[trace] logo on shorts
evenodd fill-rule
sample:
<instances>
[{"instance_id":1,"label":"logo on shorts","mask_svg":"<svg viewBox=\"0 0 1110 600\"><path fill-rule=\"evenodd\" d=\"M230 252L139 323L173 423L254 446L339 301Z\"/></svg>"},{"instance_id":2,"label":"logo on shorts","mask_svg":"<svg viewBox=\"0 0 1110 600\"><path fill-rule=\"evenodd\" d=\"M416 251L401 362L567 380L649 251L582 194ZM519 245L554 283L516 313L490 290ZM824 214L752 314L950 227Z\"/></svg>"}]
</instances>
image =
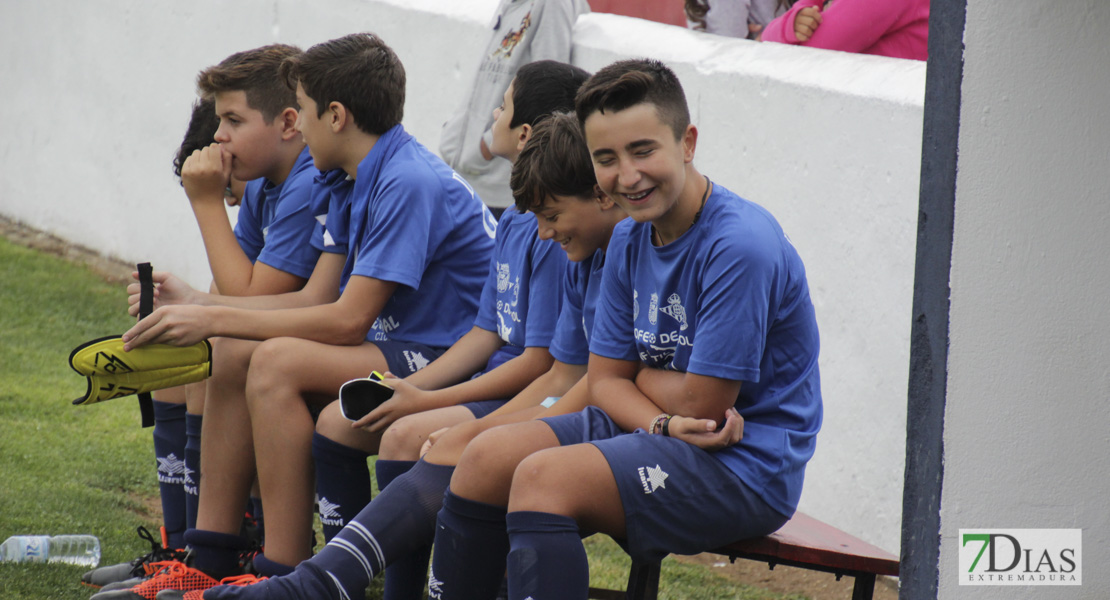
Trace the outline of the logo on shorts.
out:
<instances>
[{"instance_id":1,"label":"logo on shorts","mask_svg":"<svg viewBox=\"0 0 1110 600\"><path fill-rule=\"evenodd\" d=\"M430 362L419 352L413 352L406 349L403 353L408 363L410 371L415 372L427 366Z\"/></svg>"},{"instance_id":2,"label":"logo on shorts","mask_svg":"<svg viewBox=\"0 0 1110 600\"><path fill-rule=\"evenodd\" d=\"M163 483L180 484L184 482L183 476L186 470L185 464L183 460L177 458L175 454L171 453L167 457L157 457L158 467L158 480Z\"/></svg>"},{"instance_id":3,"label":"logo on shorts","mask_svg":"<svg viewBox=\"0 0 1110 600\"><path fill-rule=\"evenodd\" d=\"M670 316L680 323L680 331L685 331L688 327L686 312L681 303L681 298L676 292L668 297L668 306L661 308L660 311Z\"/></svg>"},{"instance_id":4,"label":"logo on shorts","mask_svg":"<svg viewBox=\"0 0 1110 600\"><path fill-rule=\"evenodd\" d=\"M330 502L326 498L321 496L318 501L318 510L321 523L326 525L340 527L344 526L345 524L341 514L337 510L341 508L341 504Z\"/></svg>"},{"instance_id":5,"label":"logo on shorts","mask_svg":"<svg viewBox=\"0 0 1110 600\"><path fill-rule=\"evenodd\" d=\"M429 577L428 586L429 599L440 599L443 593L443 582L439 580L435 577L434 572L432 572Z\"/></svg>"},{"instance_id":6,"label":"logo on shorts","mask_svg":"<svg viewBox=\"0 0 1110 600\"><path fill-rule=\"evenodd\" d=\"M637 468L639 475L645 494L650 494L661 488L665 488L665 481L669 475L661 469L660 465L657 464L654 468L649 466Z\"/></svg>"}]
</instances>

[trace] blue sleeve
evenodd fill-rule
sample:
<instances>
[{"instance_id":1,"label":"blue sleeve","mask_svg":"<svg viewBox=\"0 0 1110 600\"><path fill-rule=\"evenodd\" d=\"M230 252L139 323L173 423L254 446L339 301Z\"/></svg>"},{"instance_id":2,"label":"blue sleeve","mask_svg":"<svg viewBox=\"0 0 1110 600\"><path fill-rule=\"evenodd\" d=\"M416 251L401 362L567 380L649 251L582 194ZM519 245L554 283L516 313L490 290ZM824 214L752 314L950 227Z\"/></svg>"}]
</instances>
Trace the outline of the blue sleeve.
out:
<instances>
[{"instance_id":1,"label":"blue sleeve","mask_svg":"<svg viewBox=\"0 0 1110 600\"><path fill-rule=\"evenodd\" d=\"M348 220L348 204L351 182L346 179L346 174L341 170L337 169L317 175L314 179L311 193L310 210L315 222L311 238L311 246L321 252L346 255L348 248L347 232Z\"/></svg>"},{"instance_id":2,"label":"blue sleeve","mask_svg":"<svg viewBox=\"0 0 1110 600\"><path fill-rule=\"evenodd\" d=\"M584 302L578 280L580 264L568 262L563 280L563 299L554 335L550 347L550 352L555 359L566 364L582 365L587 364L589 355L588 341L585 334L583 308Z\"/></svg>"},{"instance_id":3,"label":"blue sleeve","mask_svg":"<svg viewBox=\"0 0 1110 600\"><path fill-rule=\"evenodd\" d=\"M781 246L774 240L761 239L753 235L722 235L705 251L706 261L702 269L693 347L686 372L735 380L760 381L760 366L769 329L770 304L777 265L773 252Z\"/></svg>"},{"instance_id":4,"label":"blue sleeve","mask_svg":"<svg viewBox=\"0 0 1110 600\"><path fill-rule=\"evenodd\" d=\"M503 221L498 224L495 250L491 255L489 263L489 271L482 289L478 307L478 312L473 326L493 332L498 332L497 319L497 261L501 247Z\"/></svg>"},{"instance_id":5,"label":"blue sleeve","mask_svg":"<svg viewBox=\"0 0 1110 600\"><path fill-rule=\"evenodd\" d=\"M299 175L294 181L287 181L283 189L272 221L268 226L265 245L257 260L272 267L303 278L308 278L315 267L320 251L313 247L311 241L316 223L312 209L313 177L307 172Z\"/></svg>"},{"instance_id":6,"label":"blue sleeve","mask_svg":"<svg viewBox=\"0 0 1110 600\"><path fill-rule=\"evenodd\" d=\"M261 222L261 206L260 206L262 179L256 179L247 183L238 213L237 221L234 233L242 250L253 264L256 261L265 244Z\"/></svg>"},{"instance_id":7,"label":"blue sleeve","mask_svg":"<svg viewBox=\"0 0 1110 600\"><path fill-rule=\"evenodd\" d=\"M425 165L413 164L397 176L383 179L373 193L376 197L367 208L362 237L349 243L358 245L358 255L352 274L394 282L415 289L419 287L424 271L447 234L454 229L455 223L447 222L454 217L444 209L446 193L444 185L463 185L451 180L445 182L431 173L427 173Z\"/></svg>"},{"instance_id":8,"label":"blue sleeve","mask_svg":"<svg viewBox=\"0 0 1110 600\"><path fill-rule=\"evenodd\" d=\"M602 356L619 360L638 361L639 357L636 349L633 307L634 299L634 289L630 278L629 261L629 227L621 227L626 223L620 223L615 229L609 245L608 256L603 270L602 287L598 300L589 344L590 352Z\"/></svg>"},{"instance_id":9,"label":"blue sleeve","mask_svg":"<svg viewBox=\"0 0 1110 600\"><path fill-rule=\"evenodd\" d=\"M532 237L531 258L532 269L529 280L528 299L528 312L525 333L525 347L550 347L553 338L562 300L562 282L568 261L565 252L554 242L543 240L536 235Z\"/></svg>"}]
</instances>

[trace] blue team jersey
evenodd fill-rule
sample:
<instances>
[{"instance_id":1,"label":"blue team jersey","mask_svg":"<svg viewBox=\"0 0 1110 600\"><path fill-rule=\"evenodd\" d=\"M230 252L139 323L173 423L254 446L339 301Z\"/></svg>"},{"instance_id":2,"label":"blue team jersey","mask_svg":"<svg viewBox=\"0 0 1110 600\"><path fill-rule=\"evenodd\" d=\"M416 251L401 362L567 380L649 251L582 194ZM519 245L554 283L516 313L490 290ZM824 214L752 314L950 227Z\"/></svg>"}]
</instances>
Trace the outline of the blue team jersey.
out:
<instances>
[{"instance_id":1,"label":"blue team jersey","mask_svg":"<svg viewBox=\"0 0 1110 600\"><path fill-rule=\"evenodd\" d=\"M563 302L555 334L550 347L550 352L555 359L567 364L583 365L588 363L590 333L593 329L594 318L597 300L600 293L603 268L605 261L605 249L598 249L589 260L578 262L568 262L564 279L563 292Z\"/></svg>"},{"instance_id":2,"label":"blue team jersey","mask_svg":"<svg viewBox=\"0 0 1110 600\"><path fill-rule=\"evenodd\" d=\"M646 366L743 381L735 406L746 422L742 441L714 455L769 504L787 516L793 513L800 496L806 463L812 455L823 416L818 368L818 332L802 261L776 221L767 211L716 184L698 222L675 241L662 247L652 246L650 225L626 220L616 226L609 250L590 348L591 352L614 359L642 361Z\"/></svg>"},{"instance_id":3,"label":"blue team jersey","mask_svg":"<svg viewBox=\"0 0 1110 600\"><path fill-rule=\"evenodd\" d=\"M323 252L346 255L348 251L350 220L350 195L355 181L340 168L318 173L315 179L311 203L311 210L316 222L311 241L314 248Z\"/></svg>"},{"instance_id":4,"label":"blue team jersey","mask_svg":"<svg viewBox=\"0 0 1110 600\"><path fill-rule=\"evenodd\" d=\"M518 355L527 347L549 347L554 334L562 297L562 281L567 263L566 255L554 242L539 240L537 223L534 213L520 213L515 207L508 207L498 223L494 250L474 326L497 333L505 343L500 352Z\"/></svg>"},{"instance_id":5,"label":"blue team jersey","mask_svg":"<svg viewBox=\"0 0 1110 600\"><path fill-rule=\"evenodd\" d=\"M252 263L258 261L279 270L307 279L315 267L320 252L310 244L315 224L311 204L314 178L318 174L307 148L304 148L283 184L276 184L262 177L247 183L234 232L241 247Z\"/></svg>"},{"instance_id":6,"label":"blue team jersey","mask_svg":"<svg viewBox=\"0 0 1110 600\"><path fill-rule=\"evenodd\" d=\"M382 135L359 165L355 182L349 182L338 173L324 175L325 190L320 190L315 206L328 205L323 226L315 233L313 243L330 252L342 247L347 255L340 284L343 290L352 275L374 278L399 284L368 333L367 341L393 340L419 343L435 347L448 347L458 340L473 324L494 243L497 222L463 178L397 125Z\"/></svg>"}]
</instances>

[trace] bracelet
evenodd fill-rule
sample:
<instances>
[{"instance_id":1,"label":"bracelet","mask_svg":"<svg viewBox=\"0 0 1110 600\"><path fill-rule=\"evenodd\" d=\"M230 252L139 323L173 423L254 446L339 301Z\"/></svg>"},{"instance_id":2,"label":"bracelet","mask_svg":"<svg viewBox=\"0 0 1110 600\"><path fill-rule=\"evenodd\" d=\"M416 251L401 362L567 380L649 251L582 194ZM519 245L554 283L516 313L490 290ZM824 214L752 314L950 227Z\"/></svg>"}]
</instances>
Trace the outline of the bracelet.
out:
<instances>
[{"instance_id":1,"label":"bracelet","mask_svg":"<svg viewBox=\"0 0 1110 600\"><path fill-rule=\"evenodd\" d=\"M671 415L663 413L654 418L652 421L648 431L651 434L660 434L665 424L671 419Z\"/></svg>"},{"instance_id":2,"label":"bracelet","mask_svg":"<svg viewBox=\"0 0 1110 600\"><path fill-rule=\"evenodd\" d=\"M669 416L663 420L661 427L661 434L665 437L670 437L669 430L669 425L673 417Z\"/></svg>"}]
</instances>

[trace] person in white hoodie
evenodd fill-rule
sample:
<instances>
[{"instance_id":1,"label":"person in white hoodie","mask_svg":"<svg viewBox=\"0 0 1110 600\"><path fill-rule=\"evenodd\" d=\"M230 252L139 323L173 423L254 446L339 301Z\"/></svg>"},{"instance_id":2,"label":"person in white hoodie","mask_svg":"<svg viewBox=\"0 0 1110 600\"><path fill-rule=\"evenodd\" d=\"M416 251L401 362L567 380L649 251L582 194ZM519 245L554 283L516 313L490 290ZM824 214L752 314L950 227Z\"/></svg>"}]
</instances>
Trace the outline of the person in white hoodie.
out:
<instances>
[{"instance_id":1,"label":"person in white hoodie","mask_svg":"<svg viewBox=\"0 0 1110 600\"><path fill-rule=\"evenodd\" d=\"M522 65L545 59L569 63L572 44L572 29L579 15L590 11L586 0L501 0L490 23L491 33L477 71L457 112L445 123L441 136L439 152L444 161L467 180L486 204L498 212L513 204L509 183L511 162L495 159L489 148L492 138L493 110L501 104L504 93Z\"/></svg>"}]
</instances>

